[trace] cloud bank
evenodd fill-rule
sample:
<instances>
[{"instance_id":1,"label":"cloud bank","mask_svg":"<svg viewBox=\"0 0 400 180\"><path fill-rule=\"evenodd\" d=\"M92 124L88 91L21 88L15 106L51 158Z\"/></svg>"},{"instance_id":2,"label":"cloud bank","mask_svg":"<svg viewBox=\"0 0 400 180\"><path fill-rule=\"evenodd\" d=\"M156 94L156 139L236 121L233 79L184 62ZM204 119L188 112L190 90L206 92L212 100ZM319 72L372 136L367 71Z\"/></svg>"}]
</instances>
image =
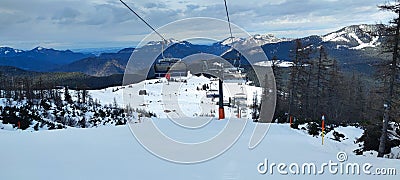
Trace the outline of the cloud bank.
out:
<instances>
[{"instance_id":1,"label":"cloud bank","mask_svg":"<svg viewBox=\"0 0 400 180\"><path fill-rule=\"evenodd\" d=\"M134 46L146 35L151 32L145 25L133 15L117 0L87 0L83 1L75 0L36 0L32 1L16 0L1 0L0 5L0 46L12 46L18 48L32 48L38 45L63 49L72 48L97 47ZM279 37L302 37L310 35L322 35L348 25L366 23L386 23L393 15L387 12L379 11L377 5L386 2L382 0L270 0L260 1L256 0L228 0L228 4L232 22L243 28L248 32L261 34L272 33ZM124 1L140 14L155 27L159 27L171 22L184 18L199 17L209 17L221 19L226 19L224 6L222 0L169 0L165 1L157 0L150 1L146 0L135 1L131 0Z\"/></svg>"}]
</instances>

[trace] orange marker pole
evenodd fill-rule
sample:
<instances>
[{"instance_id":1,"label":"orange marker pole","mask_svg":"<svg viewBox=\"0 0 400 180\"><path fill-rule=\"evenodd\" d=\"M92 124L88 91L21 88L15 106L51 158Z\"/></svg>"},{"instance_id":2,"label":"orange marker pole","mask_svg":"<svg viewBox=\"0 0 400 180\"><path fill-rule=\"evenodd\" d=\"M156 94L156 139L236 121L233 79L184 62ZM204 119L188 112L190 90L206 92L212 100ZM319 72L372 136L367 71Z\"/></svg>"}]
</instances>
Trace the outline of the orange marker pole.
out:
<instances>
[{"instance_id":1,"label":"orange marker pole","mask_svg":"<svg viewBox=\"0 0 400 180\"><path fill-rule=\"evenodd\" d=\"M290 127L292 127L293 120L293 116L290 116Z\"/></svg>"},{"instance_id":2,"label":"orange marker pole","mask_svg":"<svg viewBox=\"0 0 400 180\"><path fill-rule=\"evenodd\" d=\"M224 108L222 107L223 108L219 108L219 119L222 120L220 119L225 119L225 117Z\"/></svg>"},{"instance_id":3,"label":"orange marker pole","mask_svg":"<svg viewBox=\"0 0 400 180\"><path fill-rule=\"evenodd\" d=\"M21 129L21 124L19 120L18 123L18 129Z\"/></svg>"},{"instance_id":4,"label":"orange marker pole","mask_svg":"<svg viewBox=\"0 0 400 180\"><path fill-rule=\"evenodd\" d=\"M322 145L324 145L324 141L325 129L325 121L324 123L325 119L325 117L323 114L321 119L322 121L321 125L322 123Z\"/></svg>"}]
</instances>

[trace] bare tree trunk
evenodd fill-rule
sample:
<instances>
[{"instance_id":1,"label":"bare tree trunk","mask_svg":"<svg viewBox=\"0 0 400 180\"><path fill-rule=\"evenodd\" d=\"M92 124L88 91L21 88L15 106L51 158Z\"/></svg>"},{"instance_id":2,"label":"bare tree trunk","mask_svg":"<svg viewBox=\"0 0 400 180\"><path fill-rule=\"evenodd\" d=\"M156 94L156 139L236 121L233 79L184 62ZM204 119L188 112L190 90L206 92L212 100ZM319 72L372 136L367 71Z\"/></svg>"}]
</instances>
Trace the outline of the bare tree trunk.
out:
<instances>
[{"instance_id":1,"label":"bare tree trunk","mask_svg":"<svg viewBox=\"0 0 400 180\"><path fill-rule=\"evenodd\" d=\"M386 147L387 133L389 118L390 118L389 115L390 109L388 105L386 103L385 105L385 109L384 113L383 122L382 134L380 138L380 142L379 147L378 157L382 157L384 156Z\"/></svg>"},{"instance_id":2,"label":"bare tree trunk","mask_svg":"<svg viewBox=\"0 0 400 180\"><path fill-rule=\"evenodd\" d=\"M297 65L297 53L296 55L296 60L294 64L291 68L292 68L291 73L291 75L289 83L289 99L288 112L287 121L288 123L291 115L292 117L293 111L293 107L295 92L297 81L296 77L298 72Z\"/></svg>"}]
</instances>

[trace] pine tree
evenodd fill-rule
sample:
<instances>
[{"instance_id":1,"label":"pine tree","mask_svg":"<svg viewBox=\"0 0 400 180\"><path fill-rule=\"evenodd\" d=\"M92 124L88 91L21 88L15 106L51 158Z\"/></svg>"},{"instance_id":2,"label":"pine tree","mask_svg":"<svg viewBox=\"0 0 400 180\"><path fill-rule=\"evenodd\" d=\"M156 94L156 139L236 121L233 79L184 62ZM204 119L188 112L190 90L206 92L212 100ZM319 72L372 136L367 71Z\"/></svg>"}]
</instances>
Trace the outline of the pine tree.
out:
<instances>
[{"instance_id":1,"label":"pine tree","mask_svg":"<svg viewBox=\"0 0 400 180\"><path fill-rule=\"evenodd\" d=\"M118 104L116 98L114 96L113 101L113 108L116 109L118 108Z\"/></svg>"},{"instance_id":2,"label":"pine tree","mask_svg":"<svg viewBox=\"0 0 400 180\"><path fill-rule=\"evenodd\" d=\"M5 86L5 79L4 81L5 77L4 79L3 74L4 73L0 72L0 98L4 98L5 96L4 91L5 93L5 88L4 90Z\"/></svg>"},{"instance_id":3,"label":"pine tree","mask_svg":"<svg viewBox=\"0 0 400 180\"><path fill-rule=\"evenodd\" d=\"M325 91L323 99L325 102L326 106L321 114L325 114L330 118L333 120L337 121L342 120L343 104L343 87L344 87L343 83L344 79L340 71L337 61L333 59L329 59L327 65L325 65L328 70L328 76L326 80L327 80Z\"/></svg>"},{"instance_id":4,"label":"pine tree","mask_svg":"<svg viewBox=\"0 0 400 180\"><path fill-rule=\"evenodd\" d=\"M295 102L295 98L297 95L296 91L298 83L298 79L297 79L299 71L300 57L300 52L302 48L302 44L300 40L296 40L296 44L294 50L293 66L291 68L290 77L288 83L289 102L288 107L288 111L287 122L289 122L290 115L292 117L295 111L294 107Z\"/></svg>"},{"instance_id":5,"label":"pine tree","mask_svg":"<svg viewBox=\"0 0 400 180\"><path fill-rule=\"evenodd\" d=\"M287 110L285 104L287 98L286 95L286 90L284 86L285 86L283 80L283 68L278 66L279 61L277 57L275 56L271 59L272 63L272 69L274 74L276 86L277 95L276 98L277 99L276 102L275 110L274 119L281 119L286 111Z\"/></svg>"},{"instance_id":6,"label":"pine tree","mask_svg":"<svg viewBox=\"0 0 400 180\"><path fill-rule=\"evenodd\" d=\"M316 67L317 67L316 79L317 79L316 85L315 88L315 101L316 99L315 105L314 118L316 118L319 116L320 112L318 112L318 109L320 109L320 102L322 98L321 96L323 95L323 80L325 80L324 74L325 75L326 73L324 72L326 68L325 67L323 61L327 60L327 56L323 46L321 46L319 50L319 56Z\"/></svg>"},{"instance_id":7,"label":"pine tree","mask_svg":"<svg viewBox=\"0 0 400 180\"><path fill-rule=\"evenodd\" d=\"M83 89L82 92L82 103L85 104L86 104L86 99L89 97L88 92L86 89Z\"/></svg>"},{"instance_id":8,"label":"pine tree","mask_svg":"<svg viewBox=\"0 0 400 180\"><path fill-rule=\"evenodd\" d=\"M396 0L394 3L386 4L378 7L382 10L388 11L396 13L396 17L390 22L391 24L386 29L386 36L388 48L392 53L392 58L389 62L385 62L382 66L383 68L382 75L383 81L385 85L385 98L384 107L383 124L382 133L380 139L379 149L378 153L378 157L382 157L388 151L386 146L388 137L387 133L389 122L394 118L393 116L399 112L395 112L398 101L396 101L397 95L396 91L399 83L398 79L399 73L398 75L400 65L398 60L399 56L400 32L400 1Z\"/></svg>"},{"instance_id":9,"label":"pine tree","mask_svg":"<svg viewBox=\"0 0 400 180\"><path fill-rule=\"evenodd\" d=\"M70 94L69 93L68 87L65 87L64 96L64 100L68 102L68 103L72 103L72 98Z\"/></svg>"},{"instance_id":10,"label":"pine tree","mask_svg":"<svg viewBox=\"0 0 400 180\"><path fill-rule=\"evenodd\" d=\"M81 104L81 92L78 88L76 91L77 95L77 103L80 104Z\"/></svg>"},{"instance_id":11,"label":"pine tree","mask_svg":"<svg viewBox=\"0 0 400 180\"><path fill-rule=\"evenodd\" d=\"M309 93L307 88L308 74L306 67L310 64L310 56L312 52L310 48L303 46L301 40L296 40L296 42L293 54L293 65L291 68L290 77L288 83L289 102L288 109L288 114L287 121L289 121L290 116L305 116L305 111L304 113L305 105L305 101L306 97Z\"/></svg>"}]
</instances>

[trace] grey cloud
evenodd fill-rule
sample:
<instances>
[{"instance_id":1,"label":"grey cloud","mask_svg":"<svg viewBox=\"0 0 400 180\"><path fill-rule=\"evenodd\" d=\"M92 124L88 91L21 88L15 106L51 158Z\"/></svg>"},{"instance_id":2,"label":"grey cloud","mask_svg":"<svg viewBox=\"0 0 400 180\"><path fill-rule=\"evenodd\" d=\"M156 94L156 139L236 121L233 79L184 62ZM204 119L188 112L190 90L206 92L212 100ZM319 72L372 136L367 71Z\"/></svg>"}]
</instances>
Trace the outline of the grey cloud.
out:
<instances>
[{"instance_id":1,"label":"grey cloud","mask_svg":"<svg viewBox=\"0 0 400 180\"><path fill-rule=\"evenodd\" d=\"M52 20L54 20L59 23L68 23L74 21L77 17L81 15L81 13L77 10L70 7L66 7L61 10L62 11L57 11L52 18Z\"/></svg>"},{"instance_id":2,"label":"grey cloud","mask_svg":"<svg viewBox=\"0 0 400 180\"><path fill-rule=\"evenodd\" d=\"M128 21L133 19L133 15L124 7L119 4L114 5L106 4L102 6L106 6L104 7L108 8L111 10L112 22L115 23L120 23Z\"/></svg>"},{"instance_id":3,"label":"grey cloud","mask_svg":"<svg viewBox=\"0 0 400 180\"><path fill-rule=\"evenodd\" d=\"M161 2L156 2L158 3L152 2L148 3L147 3L143 6L146 8L150 8L148 9L153 8L166 8L167 6L165 3Z\"/></svg>"},{"instance_id":4,"label":"grey cloud","mask_svg":"<svg viewBox=\"0 0 400 180\"><path fill-rule=\"evenodd\" d=\"M156 27L159 27L166 24L176 20L178 20L182 18L186 18L183 16L181 16L182 11L180 10L164 10L160 11L151 11L148 13L144 14L144 16L148 21L148 22Z\"/></svg>"},{"instance_id":5,"label":"grey cloud","mask_svg":"<svg viewBox=\"0 0 400 180\"><path fill-rule=\"evenodd\" d=\"M22 14L16 13L0 12L0 25L1 23L0 29L2 28L6 28L6 26L9 26L14 24L18 24L25 23L31 20L32 18L29 16L24 15Z\"/></svg>"},{"instance_id":6,"label":"grey cloud","mask_svg":"<svg viewBox=\"0 0 400 180\"><path fill-rule=\"evenodd\" d=\"M199 9L200 7L199 5L192 5L194 4L186 6L186 8L184 12L186 17L200 17L198 16L206 17L210 17L224 19L226 18L225 9L223 5L224 4L216 4L202 7L203 8ZM196 11L192 11L195 9L196 9Z\"/></svg>"},{"instance_id":7,"label":"grey cloud","mask_svg":"<svg viewBox=\"0 0 400 180\"><path fill-rule=\"evenodd\" d=\"M36 20L39 21L46 20L48 18L44 16L40 16L40 15L36 17Z\"/></svg>"},{"instance_id":8,"label":"grey cloud","mask_svg":"<svg viewBox=\"0 0 400 180\"><path fill-rule=\"evenodd\" d=\"M121 23L132 19L132 14L125 8L120 4L116 4L112 3L113 4L98 4L89 6L85 9L80 9L81 11L74 9L69 8L65 9L61 12L56 13L56 14L52 19L65 24L73 24L82 26L87 25L111 25L117 23Z\"/></svg>"},{"instance_id":9,"label":"grey cloud","mask_svg":"<svg viewBox=\"0 0 400 180\"><path fill-rule=\"evenodd\" d=\"M335 1L327 0L286 0L278 3L246 2L240 3L236 1L232 1L228 4L232 22L237 24L250 31L259 31L294 30L300 31L307 30L330 29L353 24L366 23L374 23L374 19L378 19L382 17L371 17L371 15L377 12L376 5L382 2L378 0L365 0L361 1L357 0L339 0ZM188 7L185 16L210 16L225 19L223 3L213 5L194 11L190 11L191 8ZM278 21L285 20L293 22L289 24L282 22L280 25ZM363 8L357 9L360 7L371 7L369 8Z\"/></svg>"},{"instance_id":10,"label":"grey cloud","mask_svg":"<svg viewBox=\"0 0 400 180\"><path fill-rule=\"evenodd\" d=\"M0 38L5 41L21 42L27 39L37 42L48 40L78 45L100 42L120 43L112 41L117 37L134 35L138 37L151 31L117 0L87 0L83 1L75 0L37 0L33 1L15 0L0 0L0 23L8 26L0 26ZM376 5L384 2L381 0L339 0L335 1L329 0L251 0L241 1L230 0L228 4L232 22L248 31L259 33L277 32L283 34L287 31L300 36L306 36L310 32L319 32L323 33L329 30L352 24L373 23L379 20L383 22L387 21L384 17L373 15L378 13ZM193 17L211 17L226 20L225 11L223 1L204 0L200 1L196 0L149 0L133 1L125 0L128 4L156 28L176 20Z\"/></svg>"},{"instance_id":11,"label":"grey cloud","mask_svg":"<svg viewBox=\"0 0 400 180\"><path fill-rule=\"evenodd\" d=\"M186 5L186 9L189 11L195 10L201 7L199 6L201 5L190 4L188 5Z\"/></svg>"}]
</instances>

